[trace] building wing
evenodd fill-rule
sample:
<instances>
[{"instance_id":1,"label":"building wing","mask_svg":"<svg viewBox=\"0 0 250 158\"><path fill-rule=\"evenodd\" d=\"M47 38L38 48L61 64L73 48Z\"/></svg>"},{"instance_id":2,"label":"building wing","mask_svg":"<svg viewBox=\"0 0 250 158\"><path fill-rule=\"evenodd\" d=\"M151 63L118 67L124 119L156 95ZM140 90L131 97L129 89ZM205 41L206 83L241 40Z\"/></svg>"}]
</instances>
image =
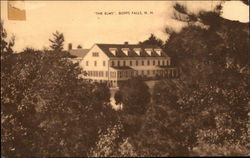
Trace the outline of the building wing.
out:
<instances>
[{"instance_id":1,"label":"building wing","mask_svg":"<svg viewBox=\"0 0 250 158\"><path fill-rule=\"evenodd\" d=\"M73 56L77 57L81 57L81 58L85 57L87 53L88 53L90 49L71 49L73 50L69 50L69 53Z\"/></svg>"}]
</instances>

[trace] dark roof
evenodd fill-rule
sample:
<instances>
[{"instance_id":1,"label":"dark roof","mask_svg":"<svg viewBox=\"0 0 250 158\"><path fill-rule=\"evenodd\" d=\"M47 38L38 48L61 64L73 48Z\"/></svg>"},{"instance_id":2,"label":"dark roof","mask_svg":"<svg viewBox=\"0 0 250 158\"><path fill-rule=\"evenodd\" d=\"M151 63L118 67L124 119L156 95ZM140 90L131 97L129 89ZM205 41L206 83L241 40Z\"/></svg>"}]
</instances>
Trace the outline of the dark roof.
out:
<instances>
[{"instance_id":1,"label":"dark roof","mask_svg":"<svg viewBox=\"0 0 250 158\"><path fill-rule=\"evenodd\" d=\"M114 66L110 66L115 69L120 70L133 69L131 67L127 66L120 66L118 67Z\"/></svg>"},{"instance_id":2,"label":"dark roof","mask_svg":"<svg viewBox=\"0 0 250 158\"><path fill-rule=\"evenodd\" d=\"M153 50L152 54L151 56L144 50L147 48L151 48L155 49L156 48L160 48L160 47L152 45L133 44L132 44L96 44L108 57L167 57L166 53L164 52L160 55L159 55ZM117 48L117 54L116 56L111 53L109 49L110 48ZM142 48L141 55L137 55L135 51L133 49L136 48ZM123 53L122 48L128 48L131 50L128 52L128 56L127 55Z\"/></svg>"},{"instance_id":3,"label":"dark roof","mask_svg":"<svg viewBox=\"0 0 250 158\"><path fill-rule=\"evenodd\" d=\"M79 57L83 57L88 53L89 49L71 49L73 50L69 50L69 53L74 56Z\"/></svg>"}]
</instances>

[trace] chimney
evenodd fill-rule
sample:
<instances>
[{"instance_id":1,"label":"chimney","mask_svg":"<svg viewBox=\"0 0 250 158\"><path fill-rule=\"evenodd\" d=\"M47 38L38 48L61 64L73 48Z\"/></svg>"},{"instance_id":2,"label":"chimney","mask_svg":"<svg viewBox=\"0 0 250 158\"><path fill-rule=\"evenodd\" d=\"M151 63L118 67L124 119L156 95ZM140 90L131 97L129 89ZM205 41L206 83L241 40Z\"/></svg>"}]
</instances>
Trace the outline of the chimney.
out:
<instances>
[{"instance_id":1,"label":"chimney","mask_svg":"<svg viewBox=\"0 0 250 158\"><path fill-rule=\"evenodd\" d=\"M69 43L68 46L68 50L72 50L72 43Z\"/></svg>"},{"instance_id":2,"label":"chimney","mask_svg":"<svg viewBox=\"0 0 250 158\"><path fill-rule=\"evenodd\" d=\"M124 45L128 45L129 44L127 40L126 42L125 40Z\"/></svg>"}]
</instances>

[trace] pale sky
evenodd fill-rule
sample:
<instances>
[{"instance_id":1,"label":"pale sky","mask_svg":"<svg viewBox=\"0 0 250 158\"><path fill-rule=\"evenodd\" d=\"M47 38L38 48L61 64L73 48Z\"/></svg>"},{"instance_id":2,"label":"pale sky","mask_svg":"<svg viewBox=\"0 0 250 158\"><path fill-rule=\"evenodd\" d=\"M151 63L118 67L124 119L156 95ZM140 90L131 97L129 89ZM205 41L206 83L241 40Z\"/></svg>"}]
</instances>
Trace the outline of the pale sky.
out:
<instances>
[{"instance_id":1,"label":"pale sky","mask_svg":"<svg viewBox=\"0 0 250 158\"><path fill-rule=\"evenodd\" d=\"M26 9L26 21L15 21L7 19L7 1L1 1L1 17L4 21L4 26L7 30L9 35L14 34L16 37L16 44L14 48L17 52L28 46L39 49L50 46L48 39L52 37L51 34L57 30L64 33L65 39L65 43L64 48L67 49L68 43L73 43L73 48L76 48L79 43L85 48L89 48L95 43L123 43L127 41L132 44L147 39L151 33L164 40L166 40L167 36L164 30L166 26L171 26L179 30L184 24L171 19L172 13L173 11L172 6L175 1L93 1L25 1L25 5L17 4L17 7L24 8ZM237 1L229 1L224 4L222 17L233 20L238 20L242 22L249 22L249 14L248 7L241 2ZM187 5L188 9L194 12L197 12L201 10L211 10L219 2L213 1L191 1L187 2L181 2ZM115 12L114 15L97 15L96 12ZM139 15L131 14L133 12L141 12L148 12L148 14ZM118 12L130 12L131 15L118 15ZM149 13L153 11L153 15Z\"/></svg>"}]
</instances>

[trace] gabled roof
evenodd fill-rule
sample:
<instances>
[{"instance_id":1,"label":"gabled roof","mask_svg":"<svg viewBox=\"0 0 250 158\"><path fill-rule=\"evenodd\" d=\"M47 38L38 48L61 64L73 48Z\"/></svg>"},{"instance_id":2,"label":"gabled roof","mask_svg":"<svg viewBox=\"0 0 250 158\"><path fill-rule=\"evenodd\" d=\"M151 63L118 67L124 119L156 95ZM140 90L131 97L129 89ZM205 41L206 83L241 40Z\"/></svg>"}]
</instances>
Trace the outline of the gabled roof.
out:
<instances>
[{"instance_id":1,"label":"gabled roof","mask_svg":"<svg viewBox=\"0 0 250 158\"><path fill-rule=\"evenodd\" d=\"M88 52L90 49L71 49L73 50L69 50L69 53L74 56L77 57L83 57L81 58L85 57L85 56Z\"/></svg>"},{"instance_id":2,"label":"gabled roof","mask_svg":"<svg viewBox=\"0 0 250 158\"><path fill-rule=\"evenodd\" d=\"M148 45L132 44L96 44L108 57L168 57L166 53L164 52L163 51L161 55L158 55L153 49L151 56L144 50L147 48L154 48L152 49L160 48L160 47L152 45ZM117 55L112 54L109 49L111 48L117 48ZM128 55L124 54L124 53L121 49L123 48L128 48L131 50L128 53ZM139 56L134 50L134 48L141 48L141 53Z\"/></svg>"}]
</instances>

